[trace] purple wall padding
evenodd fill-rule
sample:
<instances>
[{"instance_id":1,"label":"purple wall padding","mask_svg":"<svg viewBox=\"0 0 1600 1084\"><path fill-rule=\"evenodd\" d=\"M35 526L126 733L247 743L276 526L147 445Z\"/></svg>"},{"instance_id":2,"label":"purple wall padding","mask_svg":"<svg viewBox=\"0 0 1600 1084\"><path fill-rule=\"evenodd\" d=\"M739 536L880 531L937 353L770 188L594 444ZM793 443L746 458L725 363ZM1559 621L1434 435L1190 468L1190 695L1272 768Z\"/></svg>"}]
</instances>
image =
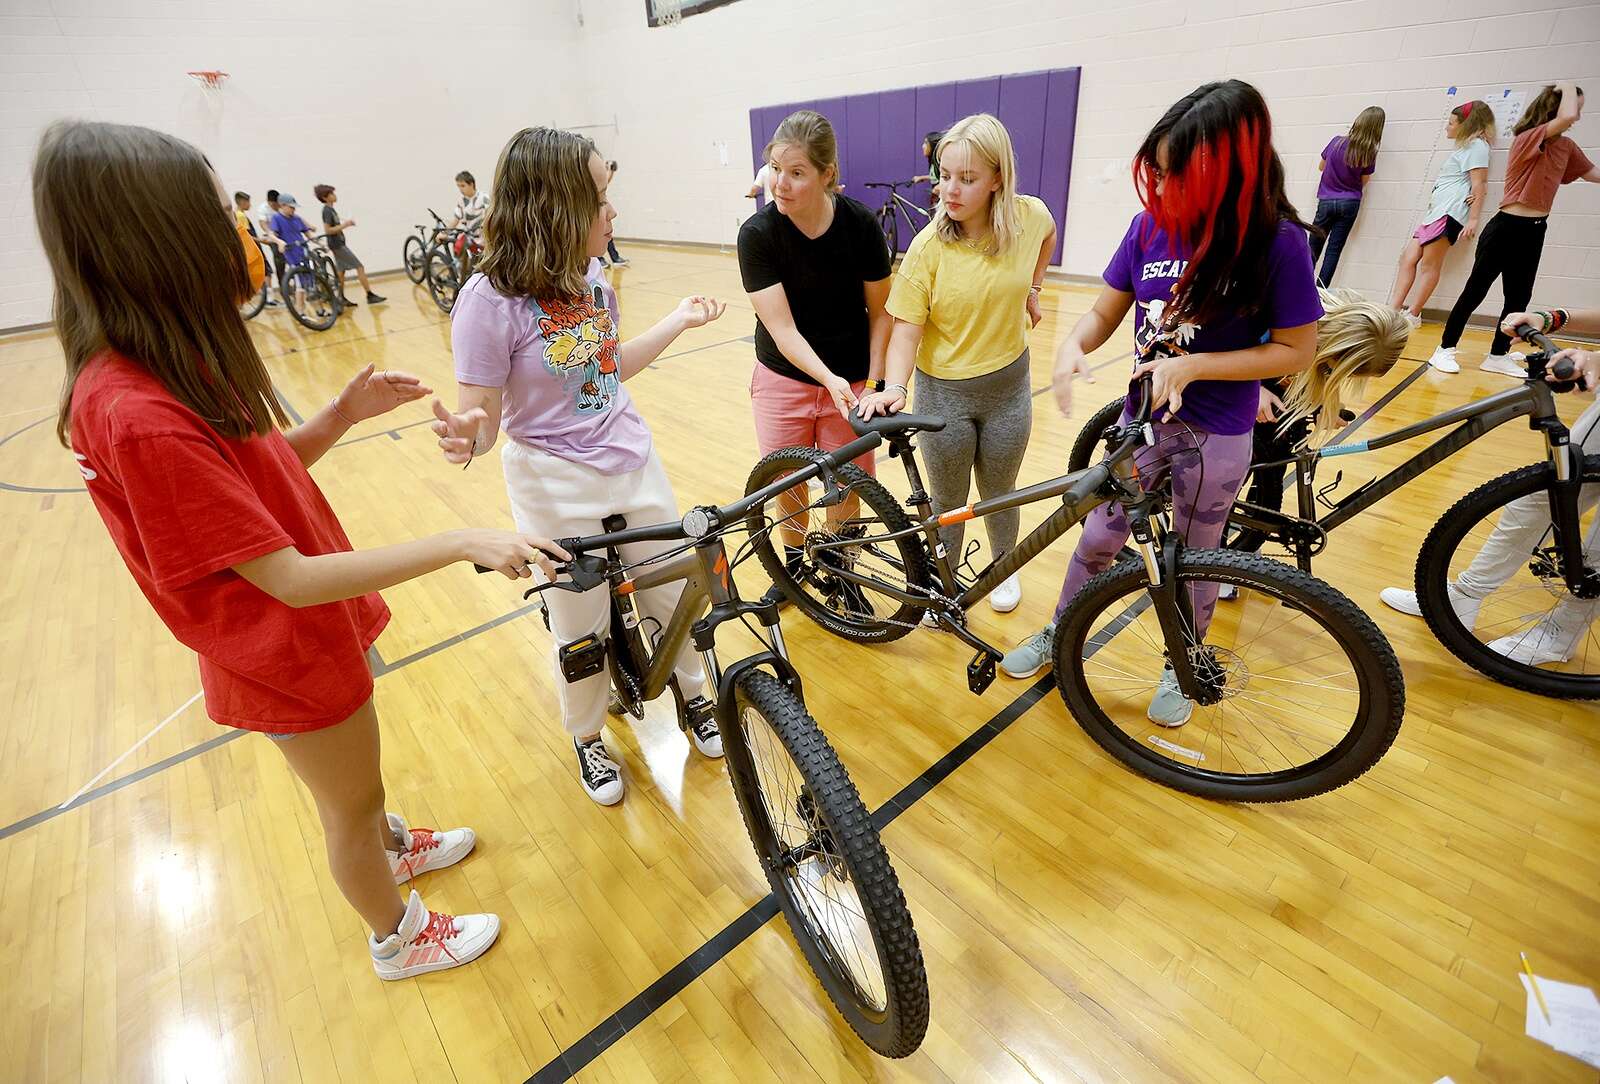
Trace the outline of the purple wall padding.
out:
<instances>
[{"instance_id":1,"label":"purple wall padding","mask_svg":"<svg viewBox=\"0 0 1600 1084\"><path fill-rule=\"evenodd\" d=\"M927 167L919 148L925 132L946 129L960 117L979 112L995 113L1010 131L1017 157L1019 192L1040 196L1057 220L1058 236L1052 263L1060 263L1069 188L1081 69L1068 68L898 89L840 98L797 102L750 109L754 169L760 166L762 153L781 119L796 109L811 108L830 118L838 138L842 174L847 194L875 209L884 202L884 189L867 189L864 182L898 180L924 175ZM924 206L928 191L923 185L906 196ZM911 239L902 223L900 238L902 252Z\"/></svg>"}]
</instances>

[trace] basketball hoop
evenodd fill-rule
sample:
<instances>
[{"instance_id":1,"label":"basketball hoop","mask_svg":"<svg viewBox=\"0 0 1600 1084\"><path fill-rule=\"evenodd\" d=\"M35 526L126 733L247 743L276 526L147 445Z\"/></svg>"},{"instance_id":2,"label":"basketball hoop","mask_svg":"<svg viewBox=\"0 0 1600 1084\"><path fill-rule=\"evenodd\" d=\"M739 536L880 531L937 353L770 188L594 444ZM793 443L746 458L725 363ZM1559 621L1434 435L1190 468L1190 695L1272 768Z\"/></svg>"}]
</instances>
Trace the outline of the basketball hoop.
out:
<instances>
[{"instance_id":1,"label":"basketball hoop","mask_svg":"<svg viewBox=\"0 0 1600 1084\"><path fill-rule=\"evenodd\" d=\"M217 91L228 77L228 73L220 70L200 70L186 72L189 76L199 82L206 91Z\"/></svg>"},{"instance_id":2,"label":"basketball hoop","mask_svg":"<svg viewBox=\"0 0 1600 1084\"><path fill-rule=\"evenodd\" d=\"M673 27L681 25L683 16L683 0L652 0L658 26Z\"/></svg>"}]
</instances>

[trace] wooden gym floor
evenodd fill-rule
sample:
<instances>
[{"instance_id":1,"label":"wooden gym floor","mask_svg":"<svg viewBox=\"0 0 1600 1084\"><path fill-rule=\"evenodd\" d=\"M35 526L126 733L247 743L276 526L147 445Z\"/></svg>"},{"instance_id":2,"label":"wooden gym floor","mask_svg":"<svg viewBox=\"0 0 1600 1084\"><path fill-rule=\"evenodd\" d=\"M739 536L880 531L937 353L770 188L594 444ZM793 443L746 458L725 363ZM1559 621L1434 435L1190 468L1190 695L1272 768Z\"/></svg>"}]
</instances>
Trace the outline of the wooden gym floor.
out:
<instances>
[{"instance_id":1,"label":"wooden gym floor","mask_svg":"<svg viewBox=\"0 0 1600 1084\"><path fill-rule=\"evenodd\" d=\"M631 786L623 806L602 810L583 797L555 710L546 631L508 582L456 567L392 591L377 689L391 806L419 824L476 826L478 853L420 886L436 908L500 912L502 940L475 966L389 985L371 975L361 925L327 878L315 814L268 741L216 727L202 713L193 658L161 628L120 562L51 427L61 368L50 333L0 340L0 659L0 1078L18 1081L522 1081L530 1077L603 1081L1435 1081L1595 1081L1596 1071L1525 1038L1517 952L1526 949L1541 975L1600 984L1600 730L1596 708L1514 693L1460 667L1416 621L1381 607L1379 588L1408 583L1418 542L1441 509L1478 482L1542 454L1529 430L1511 424L1337 533L1317 570L1374 614L1405 663L1409 711L1396 746L1366 778L1322 798L1276 807L1233 807L1182 797L1123 770L1082 735L1046 683L998 681L982 699L965 690L965 649L927 631L880 649L850 646L793 615L784 624L810 703L873 809L909 786L914 802L883 832L921 934L933 995L932 1027L920 1052L898 1064L870 1056L834 1015L780 922L749 911L767 894L720 766L692 755L662 702L640 726L613 728ZM747 400L753 321L731 253L636 245L617 272L627 334L637 333L690 291L730 298L724 319L687 335L632 385L684 505L736 498L757 456ZM359 547L463 525L510 525L497 457L465 473L442 463L420 404L355 431L314 471ZM287 403L309 415L364 362L416 371L453 401L448 325L423 292L394 277L387 306L357 308L327 334L306 333L276 309L251 324ZM1471 364L1487 336L1470 334L1461 375L1414 374L1439 334L1424 326L1391 377L1369 391L1373 434L1507 385ZM1094 359L1103 366L1068 420L1041 394L1023 481L1057 474L1081 421L1119 390L1130 338L1125 328ZM1025 602L1015 614L974 613L991 641L1010 644L1040 626L1054 603L1072 535L1024 570ZM1045 390L1056 343L1093 297L1087 288L1051 286L1034 340L1034 387ZM991 741L949 774L928 769L990 721ZM1396 450L1336 463L1356 483L1405 456ZM694 953L699 977L638 996ZM138 744L75 805L56 808Z\"/></svg>"}]
</instances>

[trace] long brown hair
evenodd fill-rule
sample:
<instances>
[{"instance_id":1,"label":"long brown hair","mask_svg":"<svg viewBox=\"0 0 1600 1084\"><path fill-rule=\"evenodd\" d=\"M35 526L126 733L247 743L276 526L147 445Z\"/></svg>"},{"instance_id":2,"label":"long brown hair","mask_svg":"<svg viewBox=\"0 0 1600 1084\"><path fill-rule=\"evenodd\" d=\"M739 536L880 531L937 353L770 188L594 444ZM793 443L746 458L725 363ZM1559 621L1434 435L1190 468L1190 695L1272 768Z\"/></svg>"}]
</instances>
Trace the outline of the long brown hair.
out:
<instances>
[{"instance_id":1,"label":"long brown hair","mask_svg":"<svg viewBox=\"0 0 1600 1084\"><path fill-rule=\"evenodd\" d=\"M1481 100L1471 100L1450 111L1458 118L1459 126L1455 140L1458 146L1465 147L1476 137L1492 144L1497 122L1492 110L1487 103Z\"/></svg>"},{"instance_id":2,"label":"long brown hair","mask_svg":"<svg viewBox=\"0 0 1600 1084\"><path fill-rule=\"evenodd\" d=\"M1546 85L1527 105L1513 129L1513 135L1519 135L1533 128L1549 122L1557 115L1563 95L1561 89L1554 85ZM1582 87L1575 87L1575 91L1579 96L1583 95Z\"/></svg>"},{"instance_id":3,"label":"long brown hair","mask_svg":"<svg viewBox=\"0 0 1600 1084\"><path fill-rule=\"evenodd\" d=\"M573 297L584 295L589 258L585 244L600 207L599 195L588 162L597 149L589 139L573 132L536 126L518 131L502 150L496 166L489 208L484 221L485 254L478 266L498 292L506 296Z\"/></svg>"},{"instance_id":4,"label":"long brown hair","mask_svg":"<svg viewBox=\"0 0 1600 1084\"><path fill-rule=\"evenodd\" d=\"M1345 163L1354 168L1361 169L1374 164L1385 126L1386 114L1383 108L1376 106L1369 106L1360 113L1349 129L1345 150Z\"/></svg>"},{"instance_id":5,"label":"long brown hair","mask_svg":"<svg viewBox=\"0 0 1600 1084\"><path fill-rule=\"evenodd\" d=\"M239 440L289 423L237 307L250 292L249 275L235 222L206 158L188 142L147 128L99 122L60 121L44 132L32 167L35 218L54 279L54 323L65 354L66 374L58 412L57 437L68 445L71 401L76 379L93 357L109 348L147 369L172 395L222 435Z\"/></svg>"}]
</instances>

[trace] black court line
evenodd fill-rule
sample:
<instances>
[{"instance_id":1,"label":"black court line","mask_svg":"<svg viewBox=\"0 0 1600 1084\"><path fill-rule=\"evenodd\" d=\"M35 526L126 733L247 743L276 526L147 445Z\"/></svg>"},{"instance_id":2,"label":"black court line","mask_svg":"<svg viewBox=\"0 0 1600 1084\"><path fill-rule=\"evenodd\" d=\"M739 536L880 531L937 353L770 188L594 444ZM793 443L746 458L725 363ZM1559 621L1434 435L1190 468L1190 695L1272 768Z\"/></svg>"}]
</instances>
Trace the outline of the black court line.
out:
<instances>
[{"instance_id":1,"label":"black court line","mask_svg":"<svg viewBox=\"0 0 1600 1084\"><path fill-rule=\"evenodd\" d=\"M97 799L133 784L252 732L235 729L108 782L85 793L68 805L51 807L0 829L0 840L74 810ZM537 608L539 604L535 603L519 608L393 662L386 662L373 646L369 651L369 659L375 679L403 668L459 643L500 626Z\"/></svg>"},{"instance_id":2,"label":"black court line","mask_svg":"<svg viewBox=\"0 0 1600 1084\"><path fill-rule=\"evenodd\" d=\"M528 1078L523 1084L557 1084L570 1080L645 1019L682 992L780 912L775 894L768 893L706 942ZM983 749L1054 688L1053 675L1047 674L874 811L871 817L877 830L885 827Z\"/></svg>"},{"instance_id":3,"label":"black court line","mask_svg":"<svg viewBox=\"0 0 1600 1084\"><path fill-rule=\"evenodd\" d=\"M333 445L334 449L386 436L394 440L400 440L399 433L410 429L429 424L434 419L428 418L402 425L380 430L361 436L340 441Z\"/></svg>"},{"instance_id":4,"label":"black court line","mask_svg":"<svg viewBox=\"0 0 1600 1084\"><path fill-rule=\"evenodd\" d=\"M570 1079L750 937L779 911L776 899L770 892L717 934L533 1074L523 1084L559 1084ZM1054 674L1047 674L871 814L875 826L880 831L976 755L1055 687ZM1368 421L1429 369L1425 362L1340 431L1338 439L1343 439ZM1148 599L1140 598L1102 632L1085 656L1089 657L1148 606ZM1108 364L1129 357L1131 353L1104 363Z\"/></svg>"},{"instance_id":5,"label":"black court line","mask_svg":"<svg viewBox=\"0 0 1600 1084\"><path fill-rule=\"evenodd\" d=\"M736 343L754 343L754 335L750 334L673 353L659 356L651 363L652 366L663 361L692 354L717 347L729 345Z\"/></svg>"}]
</instances>

